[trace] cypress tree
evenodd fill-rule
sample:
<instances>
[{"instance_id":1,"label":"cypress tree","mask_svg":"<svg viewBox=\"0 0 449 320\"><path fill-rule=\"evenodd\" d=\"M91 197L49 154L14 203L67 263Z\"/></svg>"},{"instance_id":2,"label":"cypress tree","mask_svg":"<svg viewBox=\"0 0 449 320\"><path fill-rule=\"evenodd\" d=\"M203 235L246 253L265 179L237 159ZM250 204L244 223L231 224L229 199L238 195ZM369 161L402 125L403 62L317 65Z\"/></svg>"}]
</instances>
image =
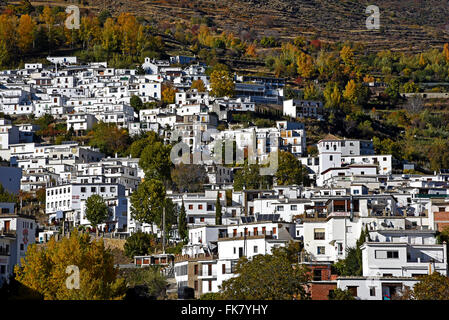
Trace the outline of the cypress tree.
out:
<instances>
[{"instance_id":1,"label":"cypress tree","mask_svg":"<svg viewBox=\"0 0 449 320\"><path fill-rule=\"evenodd\" d=\"M217 225L221 225L222 223L222 208L221 203L219 197L219 192L217 193L216 208L216 215L215 224Z\"/></svg>"},{"instance_id":2,"label":"cypress tree","mask_svg":"<svg viewBox=\"0 0 449 320\"><path fill-rule=\"evenodd\" d=\"M178 219L178 229L180 238L185 242L187 240L188 236L188 230L187 225L186 212L184 204L184 201L182 201L182 205L180 211L180 213Z\"/></svg>"}]
</instances>

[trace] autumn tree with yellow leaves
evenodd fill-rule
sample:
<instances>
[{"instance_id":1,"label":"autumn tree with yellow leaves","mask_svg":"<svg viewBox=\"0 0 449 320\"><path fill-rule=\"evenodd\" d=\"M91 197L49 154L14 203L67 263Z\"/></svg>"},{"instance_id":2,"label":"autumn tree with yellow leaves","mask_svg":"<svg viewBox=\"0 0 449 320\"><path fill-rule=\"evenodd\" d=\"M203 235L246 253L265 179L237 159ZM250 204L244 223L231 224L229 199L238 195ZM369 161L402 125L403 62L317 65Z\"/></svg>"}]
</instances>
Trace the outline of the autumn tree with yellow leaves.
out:
<instances>
[{"instance_id":1,"label":"autumn tree with yellow leaves","mask_svg":"<svg viewBox=\"0 0 449 320\"><path fill-rule=\"evenodd\" d=\"M119 271L114 266L113 255L104 245L103 240L91 240L88 234L80 234L74 230L70 237L57 241L53 237L45 247L34 244L28 248L25 258L20 259L22 267L16 265L15 269L16 279L19 283L39 294L46 300L101 300L120 299L124 298L126 287L124 280L117 277ZM79 286L76 285L76 276L75 267L79 272ZM66 273L67 269L72 271Z\"/></svg>"},{"instance_id":2,"label":"autumn tree with yellow leaves","mask_svg":"<svg viewBox=\"0 0 449 320\"><path fill-rule=\"evenodd\" d=\"M25 14L20 17L19 22L17 29L18 41L18 47L21 53L28 53L33 45L36 27L36 22L27 14Z\"/></svg>"},{"instance_id":3,"label":"autumn tree with yellow leaves","mask_svg":"<svg viewBox=\"0 0 449 320\"><path fill-rule=\"evenodd\" d=\"M211 94L216 97L223 97L225 96L230 97L234 96L235 86L231 76L227 71L223 70L216 70L212 72L210 78L210 82L212 90Z\"/></svg>"},{"instance_id":4,"label":"autumn tree with yellow leaves","mask_svg":"<svg viewBox=\"0 0 449 320\"><path fill-rule=\"evenodd\" d=\"M298 65L297 71L299 76L306 78L310 78L314 71L314 62L313 58L309 55L304 53L305 52L300 52L297 58L297 67Z\"/></svg>"}]
</instances>

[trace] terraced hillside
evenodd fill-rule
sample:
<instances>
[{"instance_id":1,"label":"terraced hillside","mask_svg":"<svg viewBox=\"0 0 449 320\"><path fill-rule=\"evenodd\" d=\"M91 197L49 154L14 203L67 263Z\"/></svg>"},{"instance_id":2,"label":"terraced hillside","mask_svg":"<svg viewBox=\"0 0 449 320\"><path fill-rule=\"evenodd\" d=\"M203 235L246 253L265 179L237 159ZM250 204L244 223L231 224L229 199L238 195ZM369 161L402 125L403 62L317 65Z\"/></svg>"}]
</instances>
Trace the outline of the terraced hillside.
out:
<instances>
[{"instance_id":1,"label":"terraced hillside","mask_svg":"<svg viewBox=\"0 0 449 320\"><path fill-rule=\"evenodd\" d=\"M202 16L211 17L218 28L232 31L237 34L243 34L250 39L267 35L273 35L285 38L292 38L300 34L330 41L345 41L364 42L369 50L389 49L394 50L417 51L435 46L441 47L442 43L449 42L449 0L378 0L374 2L362 0L84 0L80 6L84 9L98 11L106 8L115 13L129 11L150 21L163 24L170 24L180 20L189 21L193 17ZM365 24L367 16L365 12L366 6L374 4L380 8L381 18L381 30L367 30ZM79 1L65 0L30 1L34 5L67 5L71 3L78 4ZM20 1L7 1L11 3L17 3Z\"/></svg>"}]
</instances>

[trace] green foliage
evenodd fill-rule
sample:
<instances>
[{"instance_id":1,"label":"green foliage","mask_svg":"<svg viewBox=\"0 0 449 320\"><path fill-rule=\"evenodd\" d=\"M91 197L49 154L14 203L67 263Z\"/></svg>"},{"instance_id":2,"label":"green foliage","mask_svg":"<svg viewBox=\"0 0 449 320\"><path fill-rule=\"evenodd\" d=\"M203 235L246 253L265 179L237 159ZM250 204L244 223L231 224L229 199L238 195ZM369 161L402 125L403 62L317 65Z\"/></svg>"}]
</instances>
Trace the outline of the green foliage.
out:
<instances>
[{"instance_id":1,"label":"green foliage","mask_svg":"<svg viewBox=\"0 0 449 320\"><path fill-rule=\"evenodd\" d=\"M143 103L140 97L136 95L132 95L130 99L130 104L134 109L137 113L142 109L143 109Z\"/></svg>"},{"instance_id":2,"label":"green foliage","mask_svg":"<svg viewBox=\"0 0 449 320\"><path fill-rule=\"evenodd\" d=\"M343 290L339 288L333 290L332 294L329 295L329 300L355 300L355 297L347 290Z\"/></svg>"},{"instance_id":3,"label":"green foliage","mask_svg":"<svg viewBox=\"0 0 449 320\"><path fill-rule=\"evenodd\" d=\"M18 203L18 198L16 194L10 193L4 188L2 184L0 184L0 202Z\"/></svg>"},{"instance_id":4,"label":"green foliage","mask_svg":"<svg viewBox=\"0 0 449 320\"><path fill-rule=\"evenodd\" d=\"M86 201L86 210L85 214L86 218L91 224L95 228L100 224L105 223L109 215L108 207L105 202L103 198L98 194L94 194L89 197Z\"/></svg>"},{"instance_id":5,"label":"green foliage","mask_svg":"<svg viewBox=\"0 0 449 320\"><path fill-rule=\"evenodd\" d=\"M154 236L143 232L139 231L132 234L126 241L124 245L124 251L126 256L132 259L135 256L140 256L150 254L155 245L154 241Z\"/></svg>"},{"instance_id":6,"label":"green foliage","mask_svg":"<svg viewBox=\"0 0 449 320\"><path fill-rule=\"evenodd\" d=\"M293 184L309 186L310 184L310 180L308 176L308 172L306 168L290 153L286 152L280 152L279 157L278 168L275 174L276 180L279 185L293 185Z\"/></svg>"},{"instance_id":7,"label":"green foliage","mask_svg":"<svg viewBox=\"0 0 449 320\"><path fill-rule=\"evenodd\" d=\"M251 261L245 258L241 258L237 264L236 269L237 277L224 281L221 289L223 298L227 300L289 300L296 299L300 300L310 298L306 292L305 287L310 279L310 274L307 268L303 265L297 264L293 265L284 251L275 248L271 254L261 255L254 256Z\"/></svg>"},{"instance_id":8,"label":"green foliage","mask_svg":"<svg viewBox=\"0 0 449 320\"><path fill-rule=\"evenodd\" d=\"M187 241L188 237L188 233L187 222L186 212L185 208L184 201L182 201L182 205L180 211L178 219L178 232L181 239L181 240L186 241Z\"/></svg>"},{"instance_id":9,"label":"green foliage","mask_svg":"<svg viewBox=\"0 0 449 320\"><path fill-rule=\"evenodd\" d=\"M411 293L410 300L449 300L449 278L437 272L435 272L430 275L425 275L420 278L420 282L415 285Z\"/></svg>"},{"instance_id":10,"label":"green foliage","mask_svg":"<svg viewBox=\"0 0 449 320\"><path fill-rule=\"evenodd\" d=\"M167 145L162 142L156 140L151 144L147 144L143 149L140 155L139 166L144 170L146 179L157 179L166 182L171 180L171 168L174 166L170 158L171 145Z\"/></svg>"},{"instance_id":11,"label":"green foliage","mask_svg":"<svg viewBox=\"0 0 449 320\"><path fill-rule=\"evenodd\" d=\"M136 269L127 270L127 272L123 275L128 287L132 288L139 287L143 286L145 295L150 297L157 298L161 296L165 291L168 285L166 278L162 275L159 268L150 266Z\"/></svg>"},{"instance_id":12,"label":"green foliage","mask_svg":"<svg viewBox=\"0 0 449 320\"><path fill-rule=\"evenodd\" d=\"M215 208L216 206L215 220L215 224L218 225L222 225L222 208L219 196L219 193L217 193L217 198Z\"/></svg>"},{"instance_id":13,"label":"green foliage","mask_svg":"<svg viewBox=\"0 0 449 320\"><path fill-rule=\"evenodd\" d=\"M356 244L356 247L346 249L346 258L335 263L334 266L337 271L339 275L346 276L360 276L363 274L362 255L362 251L360 247L365 243L367 235L369 238L369 233L366 227L364 230L362 228L361 234Z\"/></svg>"},{"instance_id":14,"label":"green foliage","mask_svg":"<svg viewBox=\"0 0 449 320\"><path fill-rule=\"evenodd\" d=\"M243 168L237 171L234 175L234 190L239 191L243 189L243 188L251 190L252 189L257 189L268 188L272 183L272 176L260 176L260 165L256 164L249 164L245 161Z\"/></svg>"},{"instance_id":15,"label":"green foliage","mask_svg":"<svg viewBox=\"0 0 449 320\"><path fill-rule=\"evenodd\" d=\"M199 297L199 300L222 300L222 294L218 292L209 292L204 294Z\"/></svg>"},{"instance_id":16,"label":"green foliage","mask_svg":"<svg viewBox=\"0 0 449 320\"><path fill-rule=\"evenodd\" d=\"M136 191L133 192L131 196L131 216L136 220L142 223L146 223L151 224L158 220L158 216L160 217L162 213L162 208L165 203L165 188L162 182L155 179L145 180L141 183L139 185Z\"/></svg>"},{"instance_id":17,"label":"green foliage","mask_svg":"<svg viewBox=\"0 0 449 320\"><path fill-rule=\"evenodd\" d=\"M163 219L162 221L163 208L165 208L166 226L166 231L170 230L171 226L176 223L177 209L171 199L166 198L166 189L161 181L154 179L147 180L146 178L138 187L137 190L133 192L130 199L131 203L131 215L133 219L142 223L155 224L160 228L162 227Z\"/></svg>"},{"instance_id":18,"label":"green foliage","mask_svg":"<svg viewBox=\"0 0 449 320\"><path fill-rule=\"evenodd\" d=\"M120 157L125 155L130 143L130 138L128 132L124 129L120 129L114 124L100 122L95 124L92 130L88 134L89 141L89 145L100 149L100 152L110 156L114 156L116 152Z\"/></svg>"},{"instance_id":19,"label":"green foliage","mask_svg":"<svg viewBox=\"0 0 449 320\"><path fill-rule=\"evenodd\" d=\"M199 192L203 190L203 185L207 182L207 177L206 172L203 166L194 164L185 164L181 162L180 164L176 165L171 172L171 180L176 184L176 189L182 192Z\"/></svg>"}]
</instances>

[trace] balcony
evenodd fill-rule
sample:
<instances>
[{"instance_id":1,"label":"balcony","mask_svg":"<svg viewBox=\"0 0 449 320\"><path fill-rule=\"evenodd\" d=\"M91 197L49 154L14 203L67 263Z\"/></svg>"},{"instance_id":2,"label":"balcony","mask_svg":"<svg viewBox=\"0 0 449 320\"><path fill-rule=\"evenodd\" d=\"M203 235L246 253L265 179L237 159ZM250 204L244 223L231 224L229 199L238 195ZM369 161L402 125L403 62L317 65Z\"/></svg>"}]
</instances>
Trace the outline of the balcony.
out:
<instances>
[{"instance_id":1,"label":"balcony","mask_svg":"<svg viewBox=\"0 0 449 320\"><path fill-rule=\"evenodd\" d=\"M16 230L7 229L3 228L1 228L0 231L0 235L5 236L10 236L15 237L16 235Z\"/></svg>"},{"instance_id":2,"label":"balcony","mask_svg":"<svg viewBox=\"0 0 449 320\"><path fill-rule=\"evenodd\" d=\"M239 240L247 238L269 238L273 239L277 238L275 233L274 235L272 231L260 232L249 232L249 231L245 233L244 232L240 232L229 234L219 234L219 239L222 240Z\"/></svg>"},{"instance_id":3,"label":"balcony","mask_svg":"<svg viewBox=\"0 0 449 320\"><path fill-rule=\"evenodd\" d=\"M198 277L198 279L202 279L215 278L217 277L217 271L215 270L203 272L203 270L199 270Z\"/></svg>"}]
</instances>

